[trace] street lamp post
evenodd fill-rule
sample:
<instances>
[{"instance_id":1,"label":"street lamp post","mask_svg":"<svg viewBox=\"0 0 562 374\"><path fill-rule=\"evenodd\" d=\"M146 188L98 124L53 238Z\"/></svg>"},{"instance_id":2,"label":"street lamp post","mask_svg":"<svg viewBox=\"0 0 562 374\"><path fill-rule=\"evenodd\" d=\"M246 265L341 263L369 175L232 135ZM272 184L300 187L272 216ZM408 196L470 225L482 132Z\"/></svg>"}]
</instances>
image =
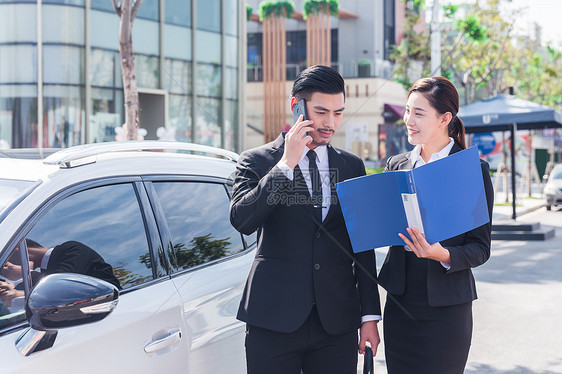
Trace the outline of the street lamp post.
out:
<instances>
[{"instance_id":1,"label":"street lamp post","mask_svg":"<svg viewBox=\"0 0 562 374\"><path fill-rule=\"evenodd\" d=\"M440 24L438 19L439 15L439 0L433 0L433 4L431 26L431 76L441 76L441 57Z\"/></svg>"}]
</instances>

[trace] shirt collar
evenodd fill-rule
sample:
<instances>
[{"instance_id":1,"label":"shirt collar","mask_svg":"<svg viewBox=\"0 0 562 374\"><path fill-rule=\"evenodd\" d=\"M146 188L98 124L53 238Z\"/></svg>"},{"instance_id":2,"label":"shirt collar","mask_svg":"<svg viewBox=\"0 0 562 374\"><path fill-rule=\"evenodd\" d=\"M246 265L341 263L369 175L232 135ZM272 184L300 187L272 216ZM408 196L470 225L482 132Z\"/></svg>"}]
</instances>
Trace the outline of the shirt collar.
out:
<instances>
[{"instance_id":1,"label":"shirt collar","mask_svg":"<svg viewBox=\"0 0 562 374\"><path fill-rule=\"evenodd\" d=\"M54 248L50 248L45 254L42 259L40 267L42 268L40 269L47 269L49 260L52 252Z\"/></svg>"},{"instance_id":2,"label":"shirt collar","mask_svg":"<svg viewBox=\"0 0 562 374\"><path fill-rule=\"evenodd\" d=\"M450 141L442 150L438 152L431 155L429 162L431 162L448 156L451 150L454 145L454 140L449 136ZM425 164L421 156L421 145L417 145L412 151L412 156L411 160L413 166L419 160Z\"/></svg>"},{"instance_id":3,"label":"shirt collar","mask_svg":"<svg viewBox=\"0 0 562 374\"><path fill-rule=\"evenodd\" d=\"M328 156L328 152L327 147L326 145L319 145L321 146L317 146L314 150L317 156L319 163L321 163L325 160L326 160ZM300 160L302 161L306 156L310 148L306 147L305 148L302 155Z\"/></svg>"}]
</instances>

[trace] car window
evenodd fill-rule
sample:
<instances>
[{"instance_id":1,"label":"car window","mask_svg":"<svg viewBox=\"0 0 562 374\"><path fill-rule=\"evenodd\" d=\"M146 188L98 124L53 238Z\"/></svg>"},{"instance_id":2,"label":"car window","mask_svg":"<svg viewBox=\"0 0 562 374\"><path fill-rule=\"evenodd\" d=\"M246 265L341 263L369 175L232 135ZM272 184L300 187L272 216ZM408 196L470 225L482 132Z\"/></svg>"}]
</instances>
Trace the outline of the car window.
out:
<instances>
[{"instance_id":1,"label":"car window","mask_svg":"<svg viewBox=\"0 0 562 374\"><path fill-rule=\"evenodd\" d=\"M231 225L229 219L229 199L224 186L217 183L189 182L154 182L153 185L164 213L172 238L176 262L179 269L186 269L212 261L244 250L240 234Z\"/></svg>"},{"instance_id":2,"label":"car window","mask_svg":"<svg viewBox=\"0 0 562 374\"><path fill-rule=\"evenodd\" d=\"M0 178L0 213L7 206L23 194L25 190L33 186L36 182L30 181L4 179Z\"/></svg>"},{"instance_id":3,"label":"car window","mask_svg":"<svg viewBox=\"0 0 562 374\"><path fill-rule=\"evenodd\" d=\"M22 273L21 258L19 250L14 249L3 263L0 269L0 329L25 320L25 312L24 308L25 302L25 297Z\"/></svg>"},{"instance_id":4,"label":"car window","mask_svg":"<svg viewBox=\"0 0 562 374\"><path fill-rule=\"evenodd\" d=\"M123 289L154 279L148 242L143 219L134 187L130 182L93 188L81 191L62 200L48 211L37 223L27 235L26 240L30 261L34 262L32 268L44 274L63 272L81 273L105 280Z\"/></svg>"}]
</instances>

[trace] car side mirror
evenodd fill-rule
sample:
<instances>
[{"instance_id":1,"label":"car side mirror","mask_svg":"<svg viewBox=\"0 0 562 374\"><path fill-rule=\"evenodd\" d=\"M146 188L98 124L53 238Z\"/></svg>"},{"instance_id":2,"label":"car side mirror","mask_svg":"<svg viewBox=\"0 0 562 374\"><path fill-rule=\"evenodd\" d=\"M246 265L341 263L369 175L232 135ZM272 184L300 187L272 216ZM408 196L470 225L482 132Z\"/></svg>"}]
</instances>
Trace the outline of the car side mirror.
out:
<instances>
[{"instance_id":1,"label":"car side mirror","mask_svg":"<svg viewBox=\"0 0 562 374\"><path fill-rule=\"evenodd\" d=\"M32 353L52 346L56 337L57 329L85 324L99 321L108 316L115 308L118 302L119 290L113 285L100 279L84 275L71 273L60 273L49 275L42 279L31 292L26 304L26 314L31 327L18 338L16 346L22 355L26 356Z\"/></svg>"}]
</instances>

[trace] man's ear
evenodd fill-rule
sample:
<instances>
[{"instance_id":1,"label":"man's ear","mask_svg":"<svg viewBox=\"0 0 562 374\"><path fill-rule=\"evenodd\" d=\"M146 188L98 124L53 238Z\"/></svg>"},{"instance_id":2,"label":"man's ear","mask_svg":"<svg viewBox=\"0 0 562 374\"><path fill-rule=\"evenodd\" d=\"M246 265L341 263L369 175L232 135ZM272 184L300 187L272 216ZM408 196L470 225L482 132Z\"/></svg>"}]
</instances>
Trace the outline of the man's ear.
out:
<instances>
[{"instance_id":1,"label":"man's ear","mask_svg":"<svg viewBox=\"0 0 562 374\"><path fill-rule=\"evenodd\" d=\"M292 113L293 109L294 105L299 101L294 97L292 97L290 103L290 107Z\"/></svg>"}]
</instances>

